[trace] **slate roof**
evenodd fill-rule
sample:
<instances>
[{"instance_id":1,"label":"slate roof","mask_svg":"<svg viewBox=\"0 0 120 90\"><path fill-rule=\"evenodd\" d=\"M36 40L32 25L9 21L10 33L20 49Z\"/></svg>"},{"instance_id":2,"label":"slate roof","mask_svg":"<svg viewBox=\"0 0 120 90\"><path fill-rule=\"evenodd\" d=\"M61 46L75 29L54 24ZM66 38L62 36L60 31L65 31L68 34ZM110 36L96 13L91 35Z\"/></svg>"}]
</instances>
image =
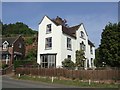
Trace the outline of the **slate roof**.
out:
<instances>
[{"instance_id":1,"label":"slate roof","mask_svg":"<svg viewBox=\"0 0 120 90\"><path fill-rule=\"evenodd\" d=\"M68 35L76 39L76 30L78 30L79 28L83 23L80 24L75 26L72 26L72 27L66 27L66 26L62 25L61 24L55 21L55 19L51 19L48 16L46 16L48 19L51 20L53 23L58 26L60 25L62 26L62 31L63 33ZM94 47L95 47L94 44L90 40L88 40L88 44ZM57 17L59 20L62 20L63 19L57 16ZM86 32L87 36L89 35L87 34L86 29L85 32ZM43 18L39 24L42 22ZM83 25L84 26L84 25ZM84 27L85 28L85 27Z\"/></svg>"},{"instance_id":2,"label":"slate roof","mask_svg":"<svg viewBox=\"0 0 120 90\"><path fill-rule=\"evenodd\" d=\"M56 19L52 20L49 18L54 24L58 26L59 25L62 25L62 29L63 33L64 33L71 36L72 37L76 38L76 30L78 30L81 25L81 24L71 27L68 27L61 24L60 23L63 22L64 20L61 19L63 18L61 18L57 16L57 20L56 22ZM61 22L59 23L58 20L61 20L63 21L59 21Z\"/></svg>"},{"instance_id":3,"label":"slate roof","mask_svg":"<svg viewBox=\"0 0 120 90\"><path fill-rule=\"evenodd\" d=\"M64 33L71 36L72 37L76 38L76 30L72 28L68 28L64 26L62 26L62 29L63 33Z\"/></svg>"},{"instance_id":4,"label":"slate roof","mask_svg":"<svg viewBox=\"0 0 120 90\"><path fill-rule=\"evenodd\" d=\"M55 19L51 19L47 16L45 15L48 19L52 21L55 25L59 26L60 25L62 26L62 29L63 33L64 33L71 36L71 37L76 38L76 30L78 30L82 23L78 25L70 27L66 27L66 26L60 24L61 23L56 22L56 20ZM61 20L63 19L57 16L57 19ZM43 19L42 19L39 24L41 23Z\"/></svg>"},{"instance_id":5,"label":"slate roof","mask_svg":"<svg viewBox=\"0 0 120 90\"><path fill-rule=\"evenodd\" d=\"M88 39L88 44L94 47L96 46L89 40Z\"/></svg>"},{"instance_id":6,"label":"slate roof","mask_svg":"<svg viewBox=\"0 0 120 90\"><path fill-rule=\"evenodd\" d=\"M9 44L9 46L13 46L12 45L15 41L16 39L17 41L18 37L2 37L4 38L0 38L1 42L2 40L2 44L0 44L1 47L2 45L6 40Z\"/></svg>"}]
</instances>

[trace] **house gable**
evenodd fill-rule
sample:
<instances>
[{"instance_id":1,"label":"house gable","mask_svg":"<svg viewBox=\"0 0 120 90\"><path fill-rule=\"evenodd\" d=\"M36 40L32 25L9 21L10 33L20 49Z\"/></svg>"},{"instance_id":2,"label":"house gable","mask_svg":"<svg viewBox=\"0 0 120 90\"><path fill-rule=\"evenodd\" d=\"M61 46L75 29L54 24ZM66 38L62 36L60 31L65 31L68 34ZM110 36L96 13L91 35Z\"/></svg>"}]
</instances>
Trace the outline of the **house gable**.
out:
<instances>
[{"instance_id":1,"label":"house gable","mask_svg":"<svg viewBox=\"0 0 120 90\"><path fill-rule=\"evenodd\" d=\"M49 19L51 23L57 26L59 25L56 23L51 19L47 16L45 15L40 22L39 25L43 23L41 22L45 22L43 21L47 19L48 21Z\"/></svg>"},{"instance_id":2,"label":"house gable","mask_svg":"<svg viewBox=\"0 0 120 90\"><path fill-rule=\"evenodd\" d=\"M39 24L38 44L38 48L37 61L42 66L44 67L43 63L40 62L44 60L43 58L45 57L48 58L48 62L47 62L48 64L50 59L47 57L54 57L55 59L56 65L54 66L59 67L61 67L62 64L61 63L64 59L69 57L74 63L76 58L75 55L76 50L84 49L85 53L85 57L86 59L84 63L85 63L85 68L90 67L92 67L91 60L91 58L94 59L94 51L91 55L90 51L94 50L94 47L92 47L92 49L89 48L91 44L88 39L88 35L85 28L83 23L70 27L66 25L64 24L66 24L62 18L58 17L55 19L51 19L47 16L44 16L40 23ZM48 28L51 27L51 29L50 31L49 29L47 33L47 27ZM51 56L50 54L55 54L55 56ZM85 38L80 37L82 36L85 36ZM90 64L89 65L89 66L86 65ZM82 43L82 48L81 46ZM49 68L49 65L48 66Z\"/></svg>"},{"instance_id":3,"label":"house gable","mask_svg":"<svg viewBox=\"0 0 120 90\"><path fill-rule=\"evenodd\" d=\"M88 35L85 28L83 23L81 23L80 27L78 29L79 32L80 30L79 35L81 31L82 31L87 38Z\"/></svg>"},{"instance_id":4,"label":"house gable","mask_svg":"<svg viewBox=\"0 0 120 90\"><path fill-rule=\"evenodd\" d=\"M8 45L10 44L6 41L5 42L4 40L3 45L7 44Z\"/></svg>"},{"instance_id":5,"label":"house gable","mask_svg":"<svg viewBox=\"0 0 120 90\"><path fill-rule=\"evenodd\" d=\"M9 44L7 41L4 41L3 44L2 49L7 49Z\"/></svg>"}]
</instances>

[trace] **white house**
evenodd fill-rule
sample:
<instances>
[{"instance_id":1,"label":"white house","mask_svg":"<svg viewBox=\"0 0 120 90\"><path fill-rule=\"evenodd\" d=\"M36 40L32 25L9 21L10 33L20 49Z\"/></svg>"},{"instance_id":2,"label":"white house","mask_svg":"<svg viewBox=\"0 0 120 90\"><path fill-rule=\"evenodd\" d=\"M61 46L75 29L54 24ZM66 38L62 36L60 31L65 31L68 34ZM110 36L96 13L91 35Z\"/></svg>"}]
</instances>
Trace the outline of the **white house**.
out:
<instances>
[{"instance_id":1,"label":"white house","mask_svg":"<svg viewBox=\"0 0 120 90\"><path fill-rule=\"evenodd\" d=\"M63 25L65 21L66 20L63 20L59 17L57 15L57 18L53 20L54 19L50 19L48 16L44 16L42 20L39 24L38 42L38 48L37 59L37 63L41 65L41 67L47 68L54 67L59 68L57 67L62 67L62 60L63 62L65 58L71 58L72 61L75 62L76 56L75 58L76 50L80 50L80 49L84 50L85 54L86 61L85 59L84 63L84 67L85 69L94 67L95 50L95 46L94 45L89 39L87 33L83 24L82 22L81 24L71 27L70 27Z\"/></svg>"}]
</instances>

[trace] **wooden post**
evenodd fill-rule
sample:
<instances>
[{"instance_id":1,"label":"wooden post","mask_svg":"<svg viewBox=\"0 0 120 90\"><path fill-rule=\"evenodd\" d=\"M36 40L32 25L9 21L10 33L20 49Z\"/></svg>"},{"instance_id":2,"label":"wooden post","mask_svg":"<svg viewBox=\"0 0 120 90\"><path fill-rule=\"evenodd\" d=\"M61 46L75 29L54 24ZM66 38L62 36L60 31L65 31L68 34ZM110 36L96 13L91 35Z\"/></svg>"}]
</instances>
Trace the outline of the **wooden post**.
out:
<instances>
[{"instance_id":1,"label":"wooden post","mask_svg":"<svg viewBox=\"0 0 120 90\"><path fill-rule=\"evenodd\" d=\"M54 81L54 77L52 75L52 84Z\"/></svg>"}]
</instances>

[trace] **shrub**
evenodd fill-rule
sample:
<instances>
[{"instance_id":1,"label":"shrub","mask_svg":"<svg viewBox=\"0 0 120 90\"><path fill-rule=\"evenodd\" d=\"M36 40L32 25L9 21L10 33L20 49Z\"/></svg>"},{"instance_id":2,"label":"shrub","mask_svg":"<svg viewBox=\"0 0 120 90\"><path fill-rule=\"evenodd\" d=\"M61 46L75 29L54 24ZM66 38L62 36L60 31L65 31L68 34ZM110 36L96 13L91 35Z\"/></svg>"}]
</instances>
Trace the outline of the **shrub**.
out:
<instances>
[{"instance_id":1,"label":"shrub","mask_svg":"<svg viewBox=\"0 0 120 90\"><path fill-rule=\"evenodd\" d=\"M2 69L4 69L8 67L8 65L6 64L2 64Z\"/></svg>"},{"instance_id":2,"label":"shrub","mask_svg":"<svg viewBox=\"0 0 120 90\"><path fill-rule=\"evenodd\" d=\"M64 59L64 61L62 63L63 68L70 69L74 69L75 67L75 66L74 62L67 58L68 59Z\"/></svg>"},{"instance_id":3,"label":"shrub","mask_svg":"<svg viewBox=\"0 0 120 90\"><path fill-rule=\"evenodd\" d=\"M36 61L26 60L16 60L18 61L14 61L14 68L16 68L22 66L31 66L29 65L36 66L37 65Z\"/></svg>"}]
</instances>

